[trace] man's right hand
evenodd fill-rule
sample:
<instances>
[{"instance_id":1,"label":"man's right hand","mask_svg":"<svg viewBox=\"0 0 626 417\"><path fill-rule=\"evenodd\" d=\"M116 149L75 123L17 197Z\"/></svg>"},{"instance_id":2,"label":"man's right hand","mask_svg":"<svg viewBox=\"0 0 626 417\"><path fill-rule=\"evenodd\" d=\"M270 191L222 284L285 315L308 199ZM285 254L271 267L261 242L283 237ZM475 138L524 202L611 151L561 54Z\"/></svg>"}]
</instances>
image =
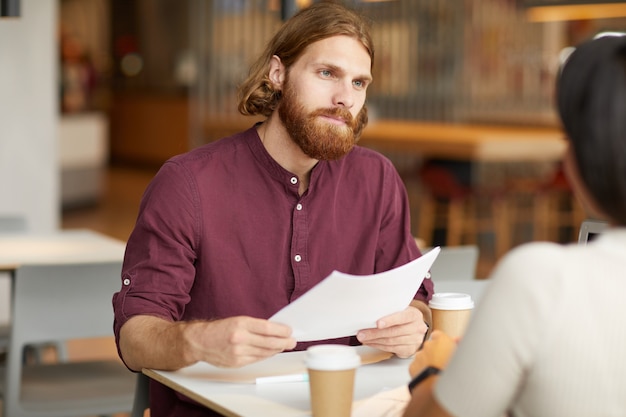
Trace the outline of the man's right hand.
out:
<instances>
[{"instance_id":1,"label":"man's right hand","mask_svg":"<svg viewBox=\"0 0 626 417\"><path fill-rule=\"evenodd\" d=\"M184 337L194 353L195 361L201 360L222 367L240 367L272 356L283 351L293 349L296 345L296 340L290 337L291 329L285 325L246 316L238 316L214 321L189 323L184 332Z\"/></svg>"},{"instance_id":2,"label":"man's right hand","mask_svg":"<svg viewBox=\"0 0 626 417\"><path fill-rule=\"evenodd\" d=\"M123 326L120 333L119 348L125 362L129 368L139 371L143 368L150 368L164 370L175 370L202 361L221 367L240 367L274 355L285 350L293 349L296 345L296 340L290 337L291 329L287 326L262 319L240 316L211 321L171 322L158 317L148 316L135 316L127 321Z\"/></svg>"}]
</instances>

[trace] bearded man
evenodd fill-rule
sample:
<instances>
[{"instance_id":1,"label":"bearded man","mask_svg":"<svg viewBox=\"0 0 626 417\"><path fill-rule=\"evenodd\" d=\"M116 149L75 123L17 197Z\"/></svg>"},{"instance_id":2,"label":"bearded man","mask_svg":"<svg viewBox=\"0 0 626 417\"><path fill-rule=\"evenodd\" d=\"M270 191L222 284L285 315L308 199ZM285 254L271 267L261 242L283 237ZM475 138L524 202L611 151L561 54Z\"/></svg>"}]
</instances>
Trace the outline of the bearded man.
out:
<instances>
[{"instance_id":1,"label":"bearded man","mask_svg":"<svg viewBox=\"0 0 626 417\"><path fill-rule=\"evenodd\" d=\"M356 336L297 344L287 326L266 320L336 270L356 275L369 275L398 267L421 256L411 234L407 192L393 165L383 155L355 145L367 122L366 91L372 80L373 46L366 21L355 12L337 4L322 2L306 8L287 21L273 38L241 87L239 111L246 115L263 115L267 119L247 130L167 160L146 190L134 230L127 243L120 291L114 295L115 331L120 357L131 370L146 368L174 370L202 361L221 367L240 367L288 350L301 350L314 343L364 344L407 358L415 353L425 338L431 313L425 303L432 294L432 282L425 280L411 305L402 311L379 319L376 328L360 330ZM159 383L151 381L151 416L205 416L214 414Z\"/></svg>"}]
</instances>

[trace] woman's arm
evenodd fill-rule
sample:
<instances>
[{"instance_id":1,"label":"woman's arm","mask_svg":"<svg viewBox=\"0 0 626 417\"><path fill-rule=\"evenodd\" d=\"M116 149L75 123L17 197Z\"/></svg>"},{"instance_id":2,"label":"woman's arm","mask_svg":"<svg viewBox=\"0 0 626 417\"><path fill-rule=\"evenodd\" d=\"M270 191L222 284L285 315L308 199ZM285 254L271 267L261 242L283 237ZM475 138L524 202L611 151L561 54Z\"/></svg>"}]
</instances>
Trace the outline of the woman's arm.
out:
<instances>
[{"instance_id":1,"label":"woman's arm","mask_svg":"<svg viewBox=\"0 0 626 417\"><path fill-rule=\"evenodd\" d=\"M424 416L433 417L452 417L452 415L450 414L441 407L433 395L433 389L438 377L434 375L427 378L413 389L411 399L402 417L420 417Z\"/></svg>"},{"instance_id":2,"label":"woman's arm","mask_svg":"<svg viewBox=\"0 0 626 417\"><path fill-rule=\"evenodd\" d=\"M444 333L437 331L433 331L431 339L425 342L423 348L416 355L413 361L409 367L409 372L414 379L410 385L412 394L411 399L404 413L404 417L453 417L447 411L442 408L434 397L433 392L434 386L438 378L436 370L443 370L447 365L456 348L456 342Z\"/></svg>"}]
</instances>

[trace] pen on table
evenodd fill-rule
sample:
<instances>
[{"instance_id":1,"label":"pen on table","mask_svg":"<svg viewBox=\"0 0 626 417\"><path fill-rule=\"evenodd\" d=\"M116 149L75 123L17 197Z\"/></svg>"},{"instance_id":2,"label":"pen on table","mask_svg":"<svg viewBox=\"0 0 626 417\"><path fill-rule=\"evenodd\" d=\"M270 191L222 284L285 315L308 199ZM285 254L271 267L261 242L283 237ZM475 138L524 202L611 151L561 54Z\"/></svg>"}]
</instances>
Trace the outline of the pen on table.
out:
<instances>
[{"instance_id":1,"label":"pen on table","mask_svg":"<svg viewBox=\"0 0 626 417\"><path fill-rule=\"evenodd\" d=\"M307 373L302 373L300 374L291 374L274 376L260 377L256 378L256 384L276 383L295 382L308 382L309 378Z\"/></svg>"}]
</instances>

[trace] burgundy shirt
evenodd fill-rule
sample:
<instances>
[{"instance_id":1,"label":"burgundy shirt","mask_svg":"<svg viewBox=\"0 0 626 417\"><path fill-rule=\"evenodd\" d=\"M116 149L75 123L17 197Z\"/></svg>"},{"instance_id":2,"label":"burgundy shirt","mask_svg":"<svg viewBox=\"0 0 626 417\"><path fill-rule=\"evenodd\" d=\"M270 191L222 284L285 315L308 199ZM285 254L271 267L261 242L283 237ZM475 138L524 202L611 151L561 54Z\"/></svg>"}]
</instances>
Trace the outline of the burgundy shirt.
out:
<instances>
[{"instance_id":1,"label":"burgundy shirt","mask_svg":"<svg viewBox=\"0 0 626 417\"><path fill-rule=\"evenodd\" d=\"M122 288L113 298L115 315L114 330L117 339L122 325L133 315L148 314L171 320L216 319L239 315L267 318L306 292L334 270L359 275L382 272L404 264L421 255L410 232L409 208L405 187L391 162L377 152L357 146L339 161L320 161L312 171L308 189L301 197L298 193L299 179L280 166L266 151L255 129L246 131L203 146L167 161L149 185L143 197L136 224L127 244L122 274ZM217 415L154 381L151 385L151 413L152 417ZM426 279L414 298L427 301L433 291L432 281ZM345 337L333 343L356 344L356 338ZM309 344L298 344L297 349L305 349Z\"/></svg>"}]
</instances>

